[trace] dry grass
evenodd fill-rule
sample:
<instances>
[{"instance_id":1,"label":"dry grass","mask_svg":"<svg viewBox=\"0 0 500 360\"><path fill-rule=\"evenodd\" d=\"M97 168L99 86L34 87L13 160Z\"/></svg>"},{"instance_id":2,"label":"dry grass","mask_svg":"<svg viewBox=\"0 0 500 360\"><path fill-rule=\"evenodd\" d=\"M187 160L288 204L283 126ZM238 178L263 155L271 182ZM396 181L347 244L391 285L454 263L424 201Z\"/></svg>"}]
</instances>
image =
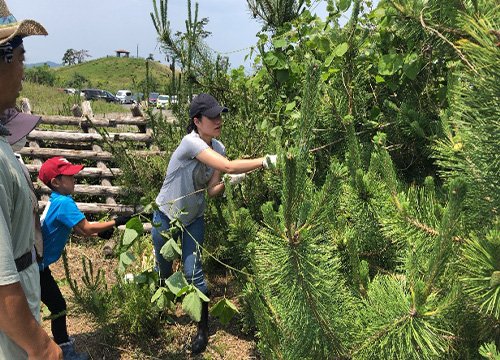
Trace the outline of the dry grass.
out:
<instances>
[{"instance_id":1,"label":"dry grass","mask_svg":"<svg viewBox=\"0 0 500 360\"><path fill-rule=\"evenodd\" d=\"M77 313L73 304L71 291L66 281L61 259L51 267L55 279L60 281L60 286L68 304L68 329L71 336L75 337L78 350L88 352L91 359L168 359L172 360L191 359L224 359L231 360L258 359L255 342L252 337L242 333L239 322L233 319L229 325L222 325L216 318L210 318L210 336L209 345L205 353L195 356L190 355L190 342L196 331L196 325L179 309L173 317L174 322L170 324L165 323L157 337L145 339L134 338L133 336L121 337L112 339L108 336L92 322L89 316L83 313ZM81 255L85 256L92 260L95 268L104 269L107 282L111 284L116 281L114 270L116 265L116 259L105 259L101 251L102 243L94 244L74 241L66 246L71 271L73 279L79 279L82 273L81 262ZM224 294L238 305L237 293L235 295L234 280L219 275L208 278L213 292L212 303L217 302ZM50 320L44 320L42 325L50 333Z\"/></svg>"}]
</instances>

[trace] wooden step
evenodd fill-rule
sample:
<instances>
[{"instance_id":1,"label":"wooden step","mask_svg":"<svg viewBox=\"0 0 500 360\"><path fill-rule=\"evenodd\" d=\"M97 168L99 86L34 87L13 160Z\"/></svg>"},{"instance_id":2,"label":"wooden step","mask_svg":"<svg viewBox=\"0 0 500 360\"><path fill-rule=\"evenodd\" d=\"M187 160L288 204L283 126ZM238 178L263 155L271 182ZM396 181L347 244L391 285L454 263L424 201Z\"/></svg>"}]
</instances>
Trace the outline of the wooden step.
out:
<instances>
[{"instance_id":1,"label":"wooden step","mask_svg":"<svg viewBox=\"0 0 500 360\"><path fill-rule=\"evenodd\" d=\"M118 176L123 173L121 169L117 168L113 168L109 169L110 168L103 169L95 167L86 167L79 172L75 177L80 178L86 177L91 178L97 178L101 177L110 178ZM41 165L31 164L26 164L26 168L27 167L30 173L34 173L36 174L39 172Z\"/></svg>"},{"instance_id":2,"label":"wooden step","mask_svg":"<svg viewBox=\"0 0 500 360\"><path fill-rule=\"evenodd\" d=\"M26 156L34 158L41 158L45 159L56 156L61 156L70 159L75 159L82 160L86 159L91 160L99 160L106 161L113 160L114 158L113 154L106 151L100 152L89 150L75 150L51 148L43 148L25 147L18 152L23 156ZM164 151L138 150L134 150L126 152L132 156L136 156L143 157L147 156L160 155L162 156L166 154Z\"/></svg>"},{"instance_id":3,"label":"wooden step","mask_svg":"<svg viewBox=\"0 0 500 360\"><path fill-rule=\"evenodd\" d=\"M114 196L126 193L126 190L119 186L114 186L92 185L87 185L75 184L74 194L94 196ZM40 182L35 182L34 186L37 191L44 194L49 194L53 191L45 185Z\"/></svg>"},{"instance_id":4,"label":"wooden step","mask_svg":"<svg viewBox=\"0 0 500 360\"><path fill-rule=\"evenodd\" d=\"M59 125L89 126L92 125L96 127L115 127L119 124L127 125L146 126L148 125L148 121L143 117L132 117L128 116L112 118L96 118L88 119L85 117L80 118L71 116L58 116L50 115L52 116L43 115L41 122L42 124Z\"/></svg>"},{"instance_id":5,"label":"wooden step","mask_svg":"<svg viewBox=\"0 0 500 360\"><path fill-rule=\"evenodd\" d=\"M65 131L48 131L34 130L26 137L30 140L35 140L56 141L62 143L85 142L102 141L104 137L97 133L80 133ZM152 142L152 135L140 133L109 133L105 136L107 141L134 141L148 143Z\"/></svg>"},{"instance_id":6,"label":"wooden step","mask_svg":"<svg viewBox=\"0 0 500 360\"><path fill-rule=\"evenodd\" d=\"M122 205L118 204L112 205L100 203L83 203L77 202L77 207L84 213L94 214L105 213L109 213L123 215L131 215L142 211L142 207L140 206ZM39 210L43 211L48 201L39 201Z\"/></svg>"}]
</instances>

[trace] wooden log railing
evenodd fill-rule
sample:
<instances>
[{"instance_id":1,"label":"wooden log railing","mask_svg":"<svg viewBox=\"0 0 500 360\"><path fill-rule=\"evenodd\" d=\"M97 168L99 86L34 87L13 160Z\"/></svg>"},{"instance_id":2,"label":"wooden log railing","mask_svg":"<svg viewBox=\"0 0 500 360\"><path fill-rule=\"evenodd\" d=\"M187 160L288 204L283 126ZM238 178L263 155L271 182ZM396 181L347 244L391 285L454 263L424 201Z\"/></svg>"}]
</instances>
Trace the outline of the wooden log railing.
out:
<instances>
[{"instance_id":1,"label":"wooden log railing","mask_svg":"<svg viewBox=\"0 0 500 360\"><path fill-rule=\"evenodd\" d=\"M115 214L119 215L128 214L128 215L137 213L141 211L142 207L138 206L128 205L123 205L119 204L113 205L97 203L76 202L77 206L82 212L92 214L100 214L104 213ZM39 205L40 211L43 211L48 201L38 201Z\"/></svg>"},{"instance_id":2,"label":"wooden log railing","mask_svg":"<svg viewBox=\"0 0 500 360\"><path fill-rule=\"evenodd\" d=\"M133 114L140 116L122 115L107 117L95 117L89 103L84 102L81 107L77 106L72 107L76 116L42 116L42 120L37 128L28 135L29 146L24 148L19 152L23 157L31 175L35 179L43 161L50 157L61 156L75 162L83 162L88 166L75 176L79 179L90 179L84 184L76 184L74 193L77 200L77 205L82 212L92 214L104 213L115 214L131 214L140 211L142 207L121 203L123 197L129 190L112 184L113 180L123 174L122 170L113 164L114 156L111 152L103 151L102 144L106 141L112 142L123 141L130 142L131 146L125 151L133 157L159 155L164 155L164 152L151 150L152 135L149 123L138 109L134 109ZM35 188L39 196L40 212L45 207L51 190L40 182L35 181ZM95 128L110 129L104 132L98 132ZM23 108L29 109L29 100ZM141 190L133 189L135 193Z\"/></svg>"},{"instance_id":3,"label":"wooden log railing","mask_svg":"<svg viewBox=\"0 0 500 360\"><path fill-rule=\"evenodd\" d=\"M56 141L63 143L86 142L99 141L103 141L104 137L97 133L78 133L67 131L46 131L34 130L27 136L28 140L33 140ZM142 142L148 144L153 140L150 134L130 133L109 133L105 135L106 140L111 141L129 141Z\"/></svg>"},{"instance_id":4,"label":"wooden log railing","mask_svg":"<svg viewBox=\"0 0 500 360\"><path fill-rule=\"evenodd\" d=\"M81 160L96 160L111 161L114 157L112 153L106 151L100 152L89 150L75 150L69 149L47 148L42 148L26 147L19 151L22 156L43 158L46 159L55 156L61 156L68 159ZM154 155L163 155L166 153L162 151L136 150L131 150L126 153L136 156L142 157Z\"/></svg>"},{"instance_id":5,"label":"wooden log railing","mask_svg":"<svg viewBox=\"0 0 500 360\"><path fill-rule=\"evenodd\" d=\"M117 127L117 125L143 126L147 126L148 122L142 117L138 118L128 117L102 118L97 118L89 119L80 117L64 116L42 116L41 124L53 125L64 126L62 125L83 126L87 126L92 125L96 127Z\"/></svg>"},{"instance_id":6,"label":"wooden log railing","mask_svg":"<svg viewBox=\"0 0 500 360\"><path fill-rule=\"evenodd\" d=\"M105 186L101 185L85 185L75 184L74 193L79 195L98 196L114 196L126 193L126 190L119 186L115 186L109 185ZM37 191L42 194L49 194L53 191L46 186L39 183L35 183L34 186Z\"/></svg>"},{"instance_id":7,"label":"wooden log railing","mask_svg":"<svg viewBox=\"0 0 500 360\"><path fill-rule=\"evenodd\" d=\"M118 168L104 168L90 167L86 167L81 171L74 176L77 178L102 178L100 177L108 178L112 178L118 176L122 174L122 170ZM38 174L41 166L40 164L25 164L31 174Z\"/></svg>"}]
</instances>

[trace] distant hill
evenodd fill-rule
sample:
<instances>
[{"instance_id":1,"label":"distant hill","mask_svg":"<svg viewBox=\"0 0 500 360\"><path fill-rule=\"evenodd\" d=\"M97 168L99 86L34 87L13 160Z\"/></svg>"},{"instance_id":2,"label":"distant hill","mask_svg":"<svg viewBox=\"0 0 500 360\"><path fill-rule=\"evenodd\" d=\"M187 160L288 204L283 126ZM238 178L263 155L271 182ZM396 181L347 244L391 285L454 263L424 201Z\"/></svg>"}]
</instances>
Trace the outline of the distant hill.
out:
<instances>
[{"instance_id":1,"label":"distant hill","mask_svg":"<svg viewBox=\"0 0 500 360\"><path fill-rule=\"evenodd\" d=\"M53 69L57 78L57 82L60 87L67 87L68 82L75 77L75 74L82 76L89 81L91 87L104 89L114 93L118 90L123 89L128 89L134 92L142 92L146 76L146 60L139 58L129 58L107 57L89 61L79 64L68 66L63 66ZM171 72L169 67L158 62L149 61L149 73L153 83L157 83L157 87L151 88L151 91L166 92L170 83Z\"/></svg>"},{"instance_id":2,"label":"distant hill","mask_svg":"<svg viewBox=\"0 0 500 360\"><path fill-rule=\"evenodd\" d=\"M61 67L60 66L62 65L51 61L46 61L48 62L42 62L30 64L26 64L25 67L28 68L36 67L40 66L47 65L51 68Z\"/></svg>"}]
</instances>

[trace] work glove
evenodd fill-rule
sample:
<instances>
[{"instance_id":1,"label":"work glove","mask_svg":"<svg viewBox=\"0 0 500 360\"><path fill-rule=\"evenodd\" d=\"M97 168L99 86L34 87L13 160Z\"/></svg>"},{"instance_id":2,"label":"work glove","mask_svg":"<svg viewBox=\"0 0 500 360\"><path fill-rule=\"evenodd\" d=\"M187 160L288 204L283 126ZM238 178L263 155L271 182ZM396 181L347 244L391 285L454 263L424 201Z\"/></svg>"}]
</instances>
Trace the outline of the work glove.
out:
<instances>
[{"instance_id":1,"label":"work glove","mask_svg":"<svg viewBox=\"0 0 500 360\"><path fill-rule=\"evenodd\" d=\"M274 155L266 154L262 163L262 164L265 169L273 169L276 167L277 161L277 155Z\"/></svg>"},{"instance_id":2,"label":"work glove","mask_svg":"<svg viewBox=\"0 0 500 360\"><path fill-rule=\"evenodd\" d=\"M127 215L123 216L119 216L114 219L115 221L115 227L117 227L121 225L125 225L132 217L133 216Z\"/></svg>"},{"instance_id":3,"label":"work glove","mask_svg":"<svg viewBox=\"0 0 500 360\"><path fill-rule=\"evenodd\" d=\"M107 240L109 240L112 236L114 232L114 228L109 228L111 229L100 231L97 235L101 238Z\"/></svg>"},{"instance_id":4,"label":"work glove","mask_svg":"<svg viewBox=\"0 0 500 360\"><path fill-rule=\"evenodd\" d=\"M242 174L224 174L223 179L224 182L226 182L226 179L229 179L229 183L232 185L235 185L240 183L245 179L246 175L245 173L240 173Z\"/></svg>"}]
</instances>

